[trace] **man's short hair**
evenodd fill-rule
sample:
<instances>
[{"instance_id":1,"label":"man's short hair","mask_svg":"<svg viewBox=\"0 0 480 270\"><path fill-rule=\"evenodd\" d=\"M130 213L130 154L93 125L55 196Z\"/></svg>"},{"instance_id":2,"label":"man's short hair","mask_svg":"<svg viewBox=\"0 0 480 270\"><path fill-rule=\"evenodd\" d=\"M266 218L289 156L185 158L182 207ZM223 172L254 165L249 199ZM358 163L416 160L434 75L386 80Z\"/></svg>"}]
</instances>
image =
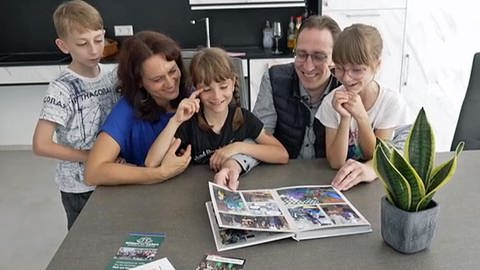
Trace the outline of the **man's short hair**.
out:
<instances>
[{"instance_id":1,"label":"man's short hair","mask_svg":"<svg viewBox=\"0 0 480 270\"><path fill-rule=\"evenodd\" d=\"M312 15L305 19L300 28L299 29L297 37L304 29L316 29L320 30L327 29L331 32L334 42L337 38L341 31L341 29L336 21L330 17L325 15Z\"/></svg>"},{"instance_id":2,"label":"man's short hair","mask_svg":"<svg viewBox=\"0 0 480 270\"><path fill-rule=\"evenodd\" d=\"M71 1L64 2L58 6L53 14L53 19L55 27L58 37L62 38L75 31L82 33L86 30L100 30L104 28L103 20L100 14L97 9L92 6L84 1L80 0L73 0Z\"/></svg>"}]
</instances>

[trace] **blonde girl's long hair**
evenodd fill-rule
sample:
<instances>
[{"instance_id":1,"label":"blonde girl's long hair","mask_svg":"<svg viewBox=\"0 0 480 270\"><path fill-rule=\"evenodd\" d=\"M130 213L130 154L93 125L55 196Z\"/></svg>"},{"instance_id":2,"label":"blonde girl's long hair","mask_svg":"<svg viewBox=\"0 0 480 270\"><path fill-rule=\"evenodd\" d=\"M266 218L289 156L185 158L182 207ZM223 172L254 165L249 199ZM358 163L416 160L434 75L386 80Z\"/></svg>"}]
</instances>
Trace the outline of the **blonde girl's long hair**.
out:
<instances>
[{"instance_id":1,"label":"blonde girl's long hair","mask_svg":"<svg viewBox=\"0 0 480 270\"><path fill-rule=\"evenodd\" d=\"M221 82L230 79L234 80L234 88L232 104L236 107L232 125L234 131L241 127L244 124L244 120L241 108L238 78L232 59L222 48L204 48L194 55L190 64L190 70L191 80L194 86L198 86L200 84L208 85L214 82ZM203 111L203 106L201 106L200 112L197 116L200 128L205 131L211 130L211 127L205 119Z\"/></svg>"},{"instance_id":2,"label":"blonde girl's long hair","mask_svg":"<svg viewBox=\"0 0 480 270\"><path fill-rule=\"evenodd\" d=\"M378 30L372 26L364 24L353 24L350 26L345 28L339 35L334 45L332 57L334 63L342 65L347 64L365 65L375 69L378 62L381 57L383 46L383 40Z\"/></svg>"}]
</instances>

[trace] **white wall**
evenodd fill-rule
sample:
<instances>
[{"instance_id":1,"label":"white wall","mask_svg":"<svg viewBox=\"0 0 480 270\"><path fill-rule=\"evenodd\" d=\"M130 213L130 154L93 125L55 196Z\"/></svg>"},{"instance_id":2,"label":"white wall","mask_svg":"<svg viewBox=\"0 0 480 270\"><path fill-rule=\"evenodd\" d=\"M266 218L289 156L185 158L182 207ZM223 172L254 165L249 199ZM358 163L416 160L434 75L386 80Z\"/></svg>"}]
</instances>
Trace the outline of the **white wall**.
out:
<instances>
[{"instance_id":1,"label":"white wall","mask_svg":"<svg viewBox=\"0 0 480 270\"><path fill-rule=\"evenodd\" d=\"M420 1L409 0L407 10L406 47L405 53L410 54L410 60L408 64L408 78L403 78L408 82L401 91L415 116L420 107L424 107L436 134L437 151L449 151L460 110L469 80L474 53L480 51L480 37L478 28L480 24L480 18L476 2L464 0L451 1L443 0L424 0Z\"/></svg>"},{"instance_id":2,"label":"white wall","mask_svg":"<svg viewBox=\"0 0 480 270\"><path fill-rule=\"evenodd\" d=\"M8 149L11 147L15 149L19 148L24 149L30 147L32 140L33 133L40 110L43 97L48 86L44 84L42 85L30 85L8 86L0 86L0 149Z\"/></svg>"}]
</instances>

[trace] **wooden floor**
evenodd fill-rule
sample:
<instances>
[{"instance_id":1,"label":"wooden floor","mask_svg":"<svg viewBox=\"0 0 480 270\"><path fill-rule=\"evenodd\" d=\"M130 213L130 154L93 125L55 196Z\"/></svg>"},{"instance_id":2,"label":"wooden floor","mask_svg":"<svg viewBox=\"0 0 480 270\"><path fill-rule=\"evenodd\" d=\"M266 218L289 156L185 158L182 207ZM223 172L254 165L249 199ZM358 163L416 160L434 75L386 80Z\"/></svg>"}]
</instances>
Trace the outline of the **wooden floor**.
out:
<instances>
[{"instance_id":1,"label":"wooden floor","mask_svg":"<svg viewBox=\"0 0 480 270\"><path fill-rule=\"evenodd\" d=\"M0 255L0 269L45 269L67 232L66 225L66 219L59 192L53 178L55 167L55 160L34 156L31 151L0 151L0 237L2 244Z\"/></svg>"}]
</instances>

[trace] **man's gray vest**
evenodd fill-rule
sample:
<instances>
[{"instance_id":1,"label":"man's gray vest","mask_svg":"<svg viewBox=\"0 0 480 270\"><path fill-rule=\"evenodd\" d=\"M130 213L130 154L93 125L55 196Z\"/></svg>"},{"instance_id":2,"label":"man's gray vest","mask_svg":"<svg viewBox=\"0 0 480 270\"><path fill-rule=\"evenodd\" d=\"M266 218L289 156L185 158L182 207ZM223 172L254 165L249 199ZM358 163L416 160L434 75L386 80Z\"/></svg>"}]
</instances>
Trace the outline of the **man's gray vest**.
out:
<instances>
[{"instance_id":1,"label":"man's gray vest","mask_svg":"<svg viewBox=\"0 0 480 270\"><path fill-rule=\"evenodd\" d=\"M299 80L294 67L293 63L289 64L279 65L274 66L269 69L269 74L272 87L272 92L274 104L277 114L277 121L274 133L273 135L282 143L287 150L290 158L297 158L301 149L305 134L306 128L310 123L310 110L301 100L299 85ZM314 146L316 158L325 157L325 127L321 124L319 120L315 118L313 125L313 129L316 137ZM329 89L324 90L329 92L340 85L334 77Z\"/></svg>"}]
</instances>

